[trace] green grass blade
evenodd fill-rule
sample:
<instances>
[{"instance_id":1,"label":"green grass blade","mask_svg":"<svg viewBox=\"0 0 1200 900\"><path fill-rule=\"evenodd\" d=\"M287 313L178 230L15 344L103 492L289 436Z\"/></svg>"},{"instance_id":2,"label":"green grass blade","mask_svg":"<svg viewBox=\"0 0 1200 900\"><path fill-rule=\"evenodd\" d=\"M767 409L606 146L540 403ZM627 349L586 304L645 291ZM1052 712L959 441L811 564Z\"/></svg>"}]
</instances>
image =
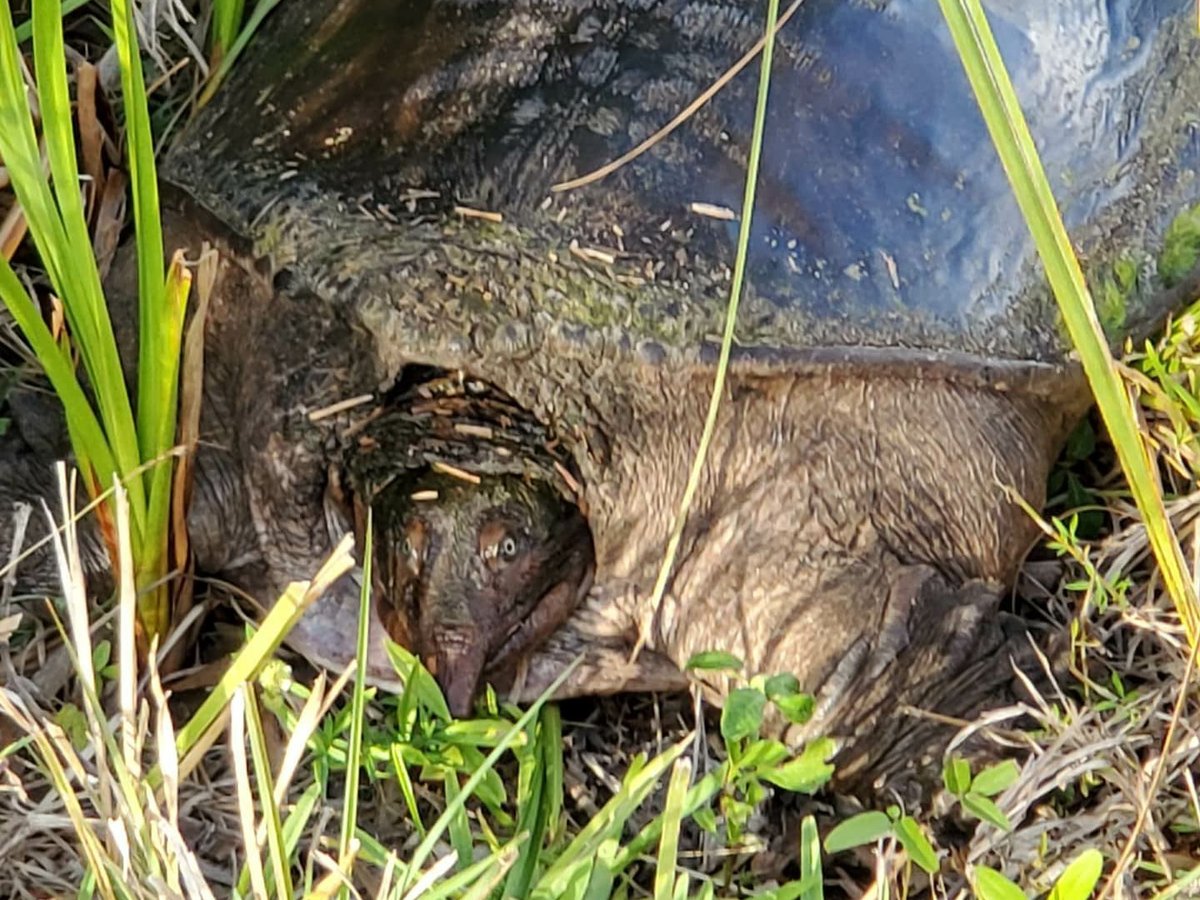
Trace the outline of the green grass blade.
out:
<instances>
[{"instance_id":1,"label":"green grass blade","mask_svg":"<svg viewBox=\"0 0 1200 900\"><path fill-rule=\"evenodd\" d=\"M339 860L344 862L350 858L351 846L357 826L358 799L366 700L366 670L372 579L373 539L373 516L368 506L364 544L361 556L362 564L358 626L356 640L356 655L357 663L351 701L350 729L346 767L346 783L339 843ZM338 894L342 897L349 897L349 888L343 885Z\"/></svg>"},{"instance_id":2,"label":"green grass blade","mask_svg":"<svg viewBox=\"0 0 1200 900\"><path fill-rule=\"evenodd\" d=\"M27 20L16 27L15 32L18 42L23 44L31 38L33 29L32 20ZM61 4L61 16L65 16L87 5L92 0L64 0Z\"/></svg>"},{"instance_id":3,"label":"green grass blade","mask_svg":"<svg viewBox=\"0 0 1200 900\"><path fill-rule=\"evenodd\" d=\"M582 868L590 864L605 841L620 836L631 815L644 800L660 778L690 745L691 737L686 737L647 763L636 757L631 764L622 783L622 787L577 835L542 875L532 893L532 897L547 900L561 896ZM618 861L625 855L618 854Z\"/></svg>"},{"instance_id":4,"label":"green grass blade","mask_svg":"<svg viewBox=\"0 0 1200 900\"><path fill-rule=\"evenodd\" d=\"M675 876L678 860L678 847L685 799L692 772L691 761L686 758L680 758L673 765L663 812L663 825L658 854L654 884L654 900L672 900L675 884Z\"/></svg>"},{"instance_id":5,"label":"green grass blade","mask_svg":"<svg viewBox=\"0 0 1200 900\"><path fill-rule=\"evenodd\" d=\"M559 715L556 707L549 705L544 707L531 745L519 749L516 754L520 762L516 800L518 813L514 833L528 837L519 846L518 856L505 882L505 896L516 897L526 896L533 881L546 835L548 822L552 816L556 819L561 797L561 782L558 786L559 794L555 798L553 783L555 779L553 758L557 750L559 767L561 764L561 735Z\"/></svg>"},{"instance_id":6,"label":"green grass blade","mask_svg":"<svg viewBox=\"0 0 1200 900\"><path fill-rule=\"evenodd\" d=\"M691 815L703 806L707 805L724 787L729 773L729 762L724 762L715 769L707 773L689 789L684 799L683 816ZM649 823L623 848L614 860L614 871L618 872L622 871L647 850L661 836L664 820L661 813Z\"/></svg>"},{"instance_id":7,"label":"green grass blade","mask_svg":"<svg viewBox=\"0 0 1200 900\"><path fill-rule=\"evenodd\" d=\"M542 807L545 814L546 826L551 840L556 840L561 826L565 778L564 774L562 722L561 714L557 706L547 706L543 711L539 728L541 767L544 785Z\"/></svg>"},{"instance_id":8,"label":"green grass blade","mask_svg":"<svg viewBox=\"0 0 1200 900\"><path fill-rule=\"evenodd\" d=\"M806 886L801 895L802 900L823 900L823 875L820 838L814 816L808 814L802 821L800 843L800 868L801 876L800 883Z\"/></svg>"},{"instance_id":9,"label":"green grass blade","mask_svg":"<svg viewBox=\"0 0 1200 900\"><path fill-rule=\"evenodd\" d=\"M287 897L294 896L289 854L279 807L274 798L275 782L271 767L271 761L257 700L253 688L245 692L246 729L249 740L256 787L266 833L270 881L276 896Z\"/></svg>"},{"instance_id":10,"label":"green grass blade","mask_svg":"<svg viewBox=\"0 0 1200 900\"><path fill-rule=\"evenodd\" d=\"M392 742L388 752L392 770L405 802L411 823L416 830L419 836L423 837L427 832L417 804L415 789L406 764L401 755L396 742Z\"/></svg>"},{"instance_id":11,"label":"green grass blade","mask_svg":"<svg viewBox=\"0 0 1200 900\"><path fill-rule=\"evenodd\" d=\"M213 0L212 7L211 33L213 45L213 60L219 60L227 54L237 35L244 11L244 0Z\"/></svg>"},{"instance_id":12,"label":"green grass blade","mask_svg":"<svg viewBox=\"0 0 1200 900\"><path fill-rule=\"evenodd\" d=\"M224 54L215 70L211 74L196 104L201 108L210 100L251 38L269 13L273 10L280 0L258 0L245 25Z\"/></svg>"},{"instance_id":13,"label":"green grass blade","mask_svg":"<svg viewBox=\"0 0 1200 900\"><path fill-rule=\"evenodd\" d=\"M174 414L179 354L181 311L168 300L164 266L164 252L153 141L142 67L137 43L132 4L127 0L112 0L113 34L121 67L126 124L126 136L138 259L139 333L137 431L143 460L156 459L173 444L175 432ZM177 296L174 303L182 304L182 298Z\"/></svg>"},{"instance_id":14,"label":"green grass blade","mask_svg":"<svg viewBox=\"0 0 1200 900\"><path fill-rule=\"evenodd\" d=\"M464 803L459 801L459 774L452 770L445 770L442 781L447 803L447 829L450 844L457 856L457 867L460 871L468 867L472 863L473 840L470 824Z\"/></svg>"},{"instance_id":15,"label":"green grass blade","mask_svg":"<svg viewBox=\"0 0 1200 900\"><path fill-rule=\"evenodd\" d=\"M1129 395L1117 371L1081 269L1072 248L1034 144L979 0L939 0L966 72L1022 212L1035 241L1066 326L1084 369L1138 508L1142 514L1156 561L1192 645L1200 638L1200 606L1181 550L1167 518L1157 471L1141 436Z\"/></svg>"},{"instance_id":16,"label":"green grass blade","mask_svg":"<svg viewBox=\"0 0 1200 900\"><path fill-rule=\"evenodd\" d=\"M7 261L0 257L0 296L33 349L66 411L66 420L77 459L76 463L89 481L97 478L99 472L113 472L113 461L105 435L65 353L55 342L36 307Z\"/></svg>"},{"instance_id":17,"label":"green grass blade","mask_svg":"<svg viewBox=\"0 0 1200 900\"><path fill-rule=\"evenodd\" d=\"M123 477L135 470L141 461L137 451L130 405L119 357L93 256L80 194L59 4L54 0L35 0L33 7L34 58L46 151L53 183L53 195L43 176L35 154L27 157L25 191L18 187L16 173L12 182L24 207L23 193L39 197L37 224L30 218L30 230L53 285L61 300L94 393L113 455ZM134 541L139 544L145 529L145 502L140 478L127 479ZM23 142L26 155L31 152L32 122L19 109L18 114L27 121Z\"/></svg>"},{"instance_id":18,"label":"green grass blade","mask_svg":"<svg viewBox=\"0 0 1200 900\"><path fill-rule=\"evenodd\" d=\"M720 353L704 427L668 542L667 547L647 609L660 608L674 565L690 509L701 480L709 446L715 430L726 379L745 273L759 165L761 155L778 16L779 0L768 0L764 39L753 130L746 175L741 221Z\"/></svg>"}]
</instances>

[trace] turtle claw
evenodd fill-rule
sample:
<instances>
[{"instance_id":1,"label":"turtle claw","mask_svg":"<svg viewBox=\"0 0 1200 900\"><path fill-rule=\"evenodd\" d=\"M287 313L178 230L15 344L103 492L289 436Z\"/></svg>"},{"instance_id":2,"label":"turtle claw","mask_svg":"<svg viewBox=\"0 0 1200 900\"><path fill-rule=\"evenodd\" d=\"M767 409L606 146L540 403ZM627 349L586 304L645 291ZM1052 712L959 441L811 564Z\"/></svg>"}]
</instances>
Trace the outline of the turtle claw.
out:
<instances>
[{"instance_id":1,"label":"turtle claw","mask_svg":"<svg viewBox=\"0 0 1200 900\"><path fill-rule=\"evenodd\" d=\"M956 588L929 566L905 566L895 574L879 631L867 652L850 653L817 694L818 715L808 723L788 729L786 740L795 747L835 724L835 736L846 750L835 759L836 777L843 786L867 785L874 791L882 783L935 783L941 770L935 749L952 739L959 721L988 707L1013 701L1014 666L1021 668L1032 652L1028 634L1022 629L1010 633L998 611L1000 595L995 586L975 579Z\"/></svg>"}]
</instances>

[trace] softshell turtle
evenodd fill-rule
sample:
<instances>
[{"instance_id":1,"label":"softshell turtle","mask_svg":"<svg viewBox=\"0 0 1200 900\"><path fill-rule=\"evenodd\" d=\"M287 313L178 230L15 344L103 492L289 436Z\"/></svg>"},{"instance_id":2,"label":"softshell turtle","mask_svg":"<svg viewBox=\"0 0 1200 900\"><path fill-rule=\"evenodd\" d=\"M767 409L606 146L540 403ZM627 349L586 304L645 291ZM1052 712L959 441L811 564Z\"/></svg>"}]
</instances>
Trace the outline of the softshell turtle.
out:
<instances>
[{"instance_id":1,"label":"softshell turtle","mask_svg":"<svg viewBox=\"0 0 1200 900\"><path fill-rule=\"evenodd\" d=\"M290 580L308 577L338 538L374 508L379 558L370 676L389 683L383 633L419 648L462 713L484 676L520 699L534 696L583 653L562 695L686 686L685 664L697 650L730 650L749 672L791 672L818 697L816 717L793 738L820 731L851 740L864 761L876 766L904 732L899 703L961 712L1011 672L997 607L1035 531L1009 491L1041 505L1050 465L1089 397L935 0L807 0L780 32L745 296L720 420L662 604L648 603L705 415L728 288L756 83L751 65L679 128L602 180L571 191L552 187L613 159L659 128L738 60L761 35L758 0L319 0L281 8L234 75L168 154L168 247L215 240L225 261L208 322L204 435L190 520L198 566L268 599ZM1190 260L1157 266L1170 223L1200 197L1194 168L1200 75L1190 0L996 3L987 8L1070 229L1102 294L1113 339L1151 329L1175 303ZM317 661L341 666L353 655L358 586L347 576L300 621L290 643ZM364 392L376 400L333 416L311 415ZM704 681L713 700L727 687L723 676Z\"/></svg>"}]
</instances>

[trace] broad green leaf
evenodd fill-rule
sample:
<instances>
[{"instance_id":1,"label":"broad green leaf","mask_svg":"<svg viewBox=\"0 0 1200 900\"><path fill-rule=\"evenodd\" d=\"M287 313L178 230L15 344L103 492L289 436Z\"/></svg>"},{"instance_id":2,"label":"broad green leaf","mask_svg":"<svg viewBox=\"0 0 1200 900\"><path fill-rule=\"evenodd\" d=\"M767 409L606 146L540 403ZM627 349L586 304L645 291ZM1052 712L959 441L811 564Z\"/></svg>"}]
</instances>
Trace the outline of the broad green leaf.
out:
<instances>
[{"instance_id":1,"label":"broad green leaf","mask_svg":"<svg viewBox=\"0 0 1200 900\"><path fill-rule=\"evenodd\" d=\"M1020 768L1014 760L1010 759L984 769L970 782L970 790L974 793L989 797L996 796L1016 782L1020 775Z\"/></svg>"},{"instance_id":2,"label":"broad green leaf","mask_svg":"<svg viewBox=\"0 0 1200 900\"><path fill-rule=\"evenodd\" d=\"M811 694L803 693L777 696L771 700L790 722L797 724L805 724L810 720L815 709L815 699Z\"/></svg>"},{"instance_id":3,"label":"broad green leaf","mask_svg":"<svg viewBox=\"0 0 1200 900\"><path fill-rule=\"evenodd\" d=\"M690 656L685 669L692 670L725 671L740 671L744 665L743 661L734 654L722 651L703 651Z\"/></svg>"},{"instance_id":4,"label":"broad green leaf","mask_svg":"<svg viewBox=\"0 0 1200 900\"><path fill-rule=\"evenodd\" d=\"M716 814L711 807L706 806L694 811L691 816L692 820L704 831L711 834L715 834L717 830L717 819Z\"/></svg>"},{"instance_id":5,"label":"broad green leaf","mask_svg":"<svg viewBox=\"0 0 1200 900\"><path fill-rule=\"evenodd\" d=\"M960 798L971 786L970 766L966 760L956 755L946 761L943 772L943 782L948 792Z\"/></svg>"},{"instance_id":6,"label":"broad green leaf","mask_svg":"<svg viewBox=\"0 0 1200 900\"><path fill-rule=\"evenodd\" d=\"M841 822L827 834L824 843L826 853L835 854L851 848L873 843L892 832L892 820L883 812L872 810L857 814Z\"/></svg>"},{"instance_id":7,"label":"broad green leaf","mask_svg":"<svg viewBox=\"0 0 1200 900\"><path fill-rule=\"evenodd\" d=\"M739 762L739 768L743 770L775 767L789 758L793 755L781 741L770 739L760 739L748 744Z\"/></svg>"},{"instance_id":8,"label":"broad green leaf","mask_svg":"<svg viewBox=\"0 0 1200 900\"><path fill-rule=\"evenodd\" d=\"M747 688L733 690L727 697L721 717L720 728L722 736L728 744L758 734L762 722L766 699L765 695L760 691Z\"/></svg>"},{"instance_id":9,"label":"broad green leaf","mask_svg":"<svg viewBox=\"0 0 1200 900\"><path fill-rule=\"evenodd\" d=\"M768 698L774 700L780 697L792 696L800 693L800 686L797 678L789 673L782 673L767 678L764 685L764 692Z\"/></svg>"},{"instance_id":10,"label":"broad green leaf","mask_svg":"<svg viewBox=\"0 0 1200 900\"><path fill-rule=\"evenodd\" d=\"M979 900L1026 900L1026 896L1017 885L995 870L982 866L977 866L973 868L974 884Z\"/></svg>"},{"instance_id":11,"label":"broad green leaf","mask_svg":"<svg viewBox=\"0 0 1200 900\"><path fill-rule=\"evenodd\" d=\"M930 875L936 873L939 868L939 861L936 852L919 824L910 816L904 816L895 823L895 835L908 854L913 863Z\"/></svg>"},{"instance_id":12,"label":"broad green leaf","mask_svg":"<svg viewBox=\"0 0 1200 900\"><path fill-rule=\"evenodd\" d=\"M799 756L777 767L759 772L759 777L779 787L798 793L811 793L828 782L834 772L834 766L826 761L837 751L832 739L823 738L810 743Z\"/></svg>"},{"instance_id":13,"label":"broad green leaf","mask_svg":"<svg viewBox=\"0 0 1200 900\"><path fill-rule=\"evenodd\" d=\"M984 821L994 825L1004 831L1011 831L1011 824L1008 818L993 801L976 793L972 790L964 795L961 802L965 810Z\"/></svg>"},{"instance_id":14,"label":"broad green leaf","mask_svg":"<svg viewBox=\"0 0 1200 900\"><path fill-rule=\"evenodd\" d=\"M1048 900L1087 900L1091 895L1102 873L1103 867L1103 857L1099 850L1089 848L1080 853L1069 865L1056 882L1049 895Z\"/></svg>"}]
</instances>

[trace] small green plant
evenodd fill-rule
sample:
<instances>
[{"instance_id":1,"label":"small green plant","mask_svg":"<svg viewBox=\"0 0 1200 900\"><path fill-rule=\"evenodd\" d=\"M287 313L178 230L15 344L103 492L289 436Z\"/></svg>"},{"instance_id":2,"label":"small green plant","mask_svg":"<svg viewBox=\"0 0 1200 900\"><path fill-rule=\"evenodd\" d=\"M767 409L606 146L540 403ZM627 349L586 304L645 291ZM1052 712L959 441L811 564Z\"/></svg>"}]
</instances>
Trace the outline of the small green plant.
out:
<instances>
[{"instance_id":1,"label":"small green plant","mask_svg":"<svg viewBox=\"0 0 1200 900\"><path fill-rule=\"evenodd\" d=\"M956 754L946 761L943 771L943 782L946 789L951 795L957 798L968 815L989 823L1004 831L1011 831L1012 826L1007 816L991 799L1004 791L1016 781L1021 771L1013 760L1007 760L984 769L976 775L972 774L969 762Z\"/></svg>"},{"instance_id":2,"label":"small green plant","mask_svg":"<svg viewBox=\"0 0 1200 900\"><path fill-rule=\"evenodd\" d=\"M832 829L825 839L825 850L831 854L873 843L885 837L893 837L904 848L912 862L929 874L935 874L940 866L937 852L920 824L911 816L903 813L899 806L892 805L886 811L870 810L847 818ZM948 792L958 800L967 814L1007 831L1011 831L1011 824L1006 816L991 799L1012 785L1019 775L1019 768L1011 759L991 766L973 775L968 761L957 755L947 760L943 770L943 782Z\"/></svg>"},{"instance_id":3,"label":"small green plant","mask_svg":"<svg viewBox=\"0 0 1200 900\"><path fill-rule=\"evenodd\" d=\"M883 812L876 810L866 811L843 820L828 833L824 843L826 853L835 854L856 847L872 844L885 837L893 837L904 848L910 860L929 875L935 875L941 866L938 854L921 825L910 815L905 814L899 806L891 805Z\"/></svg>"},{"instance_id":4,"label":"small green plant","mask_svg":"<svg viewBox=\"0 0 1200 900\"><path fill-rule=\"evenodd\" d=\"M745 825L754 809L767 797L766 783L792 792L811 793L827 783L833 774L833 767L828 761L835 749L831 740L820 739L809 743L799 755L793 756L782 742L761 737L769 705L789 722L802 725L811 718L815 706L812 696L801 691L794 675L784 673L771 676L755 675L746 685L729 690L722 710L720 731L728 757L729 771L719 802L720 811L725 817L728 841L735 846L741 839ZM724 652L705 652L694 655L688 662L687 669L733 674L740 671L744 665L738 657ZM716 814L711 809L698 811L692 816L701 827L713 833L717 831Z\"/></svg>"},{"instance_id":5,"label":"small green plant","mask_svg":"<svg viewBox=\"0 0 1200 900\"><path fill-rule=\"evenodd\" d=\"M1086 849L1072 861L1058 878L1047 896L1047 900L1088 900L1092 895L1103 869L1103 857L1097 849ZM976 895L982 900L1026 900L1026 895L1022 889L998 871L984 866L975 866L972 870L972 882Z\"/></svg>"}]
</instances>

